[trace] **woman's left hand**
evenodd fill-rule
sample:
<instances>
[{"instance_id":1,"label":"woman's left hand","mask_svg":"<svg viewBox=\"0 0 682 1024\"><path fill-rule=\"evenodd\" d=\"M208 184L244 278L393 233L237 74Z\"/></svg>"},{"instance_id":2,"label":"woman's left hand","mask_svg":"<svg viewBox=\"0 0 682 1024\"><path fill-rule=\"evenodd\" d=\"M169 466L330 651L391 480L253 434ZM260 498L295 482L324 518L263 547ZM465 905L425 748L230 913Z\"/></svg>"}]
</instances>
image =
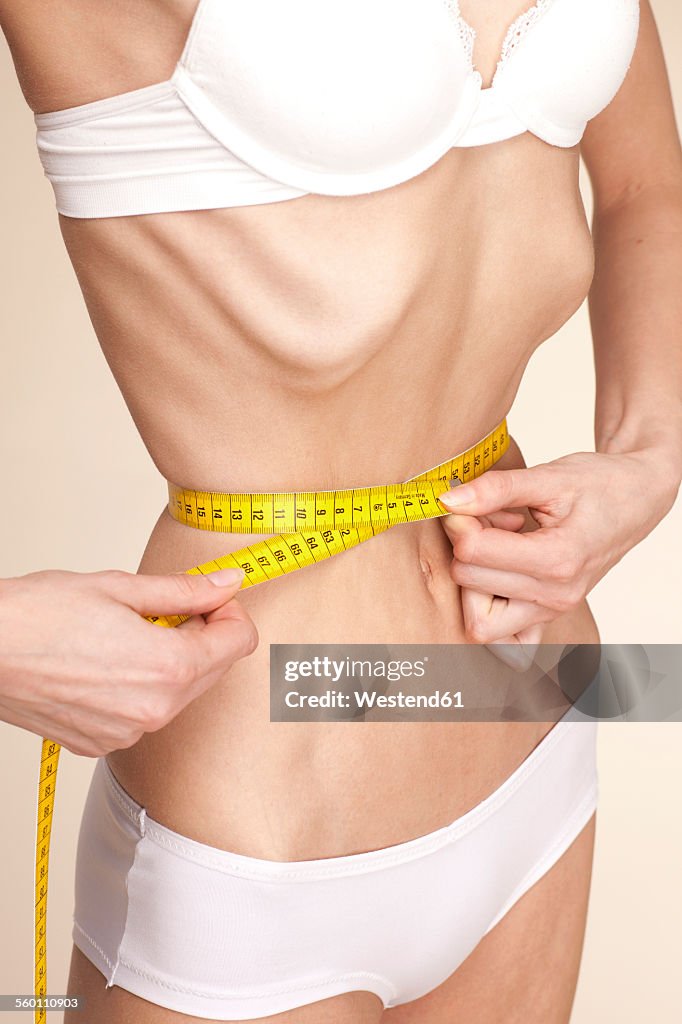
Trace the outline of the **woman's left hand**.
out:
<instances>
[{"instance_id":1,"label":"woman's left hand","mask_svg":"<svg viewBox=\"0 0 682 1024\"><path fill-rule=\"evenodd\" d=\"M578 452L532 468L489 471L441 496L440 501L454 512L440 520L453 546L452 579L462 587L463 611L467 640L477 643L521 644L521 650L534 651L541 639L543 625L576 607L607 571L650 532L671 508L677 491L658 450L649 449L619 454ZM521 532L527 517L517 510L526 508L538 526L527 532Z\"/></svg>"}]
</instances>

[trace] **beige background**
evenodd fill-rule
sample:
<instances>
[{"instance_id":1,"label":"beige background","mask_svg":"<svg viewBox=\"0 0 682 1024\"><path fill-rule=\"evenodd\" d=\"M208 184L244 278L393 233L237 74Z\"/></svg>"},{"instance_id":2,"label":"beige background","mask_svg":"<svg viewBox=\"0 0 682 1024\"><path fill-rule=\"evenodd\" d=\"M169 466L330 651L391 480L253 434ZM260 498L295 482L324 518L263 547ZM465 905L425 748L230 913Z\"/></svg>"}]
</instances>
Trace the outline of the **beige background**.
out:
<instances>
[{"instance_id":1,"label":"beige background","mask_svg":"<svg viewBox=\"0 0 682 1024\"><path fill-rule=\"evenodd\" d=\"M0 40L0 110L4 145L0 169L0 321L2 328L2 391L0 445L2 468L0 576L11 576L49 567L90 571L114 566L134 571L154 521L165 500L165 487L140 441L98 347L59 235L51 190L43 175L35 148L33 119L21 96L4 42ZM600 744L601 801L595 871L585 953L573 1023L680 1024L682 929L682 821L679 792L682 725L602 725ZM1 881L0 992L32 992L34 803L41 738L0 724ZM534 356L510 416L510 427L531 466L569 452L592 449L593 372L587 311L585 306ZM682 545L682 499L666 520L615 568L590 596L604 642L680 642L679 574ZM77 826L94 761L62 751L50 875L49 992L64 992L70 954L71 903ZM664 44L678 111L682 108L682 15L677 0L655 0L654 8ZM30 1014L3 1014L2 1022L28 1024ZM109 501L123 492L127 497L122 518ZM89 512L87 520L79 491L87 481ZM589 186L583 175L584 193L589 210Z\"/></svg>"}]
</instances>

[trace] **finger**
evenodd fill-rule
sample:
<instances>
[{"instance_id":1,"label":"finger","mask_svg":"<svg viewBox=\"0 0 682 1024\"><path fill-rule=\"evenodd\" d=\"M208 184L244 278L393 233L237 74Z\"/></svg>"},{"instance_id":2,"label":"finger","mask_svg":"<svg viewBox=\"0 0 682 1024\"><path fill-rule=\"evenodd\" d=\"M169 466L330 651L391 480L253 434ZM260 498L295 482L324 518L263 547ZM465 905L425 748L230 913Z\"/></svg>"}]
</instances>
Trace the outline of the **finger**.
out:
<instances>
[{"instance_id":1,"label":"finger","mask_svg":"<svg viewBox=\"0 0 682 1024\"><path fill-rule=\"evenodd\" d=\"M466 634L474 643L483 642L483 630L492 613L492 607L496 597L490 593L482 593L462 587L461 592L462 609Z\"/></svg>"},{"instance_id":2,"label":"finger","mask_svg":"<svg viewBox=\"0 0 682 1024\"><path fill-rule=\"evenodd\" d=\"M483 595L465 588L461 591L467 632L474 642L487 644L513 636L532 626L549 622L556 618L560 613L542 605L516 600L509 600L497 596Z\"/></svg>"},{"instance_id":3,"label":"finger","mask_svg":"<svg viewBox=\"0 0 682 1024\"><path fill-rule=\"evenodd\" d=\"M540 623L523 630L514 636L493 641L485 646L501 661L517 671L527 671L533 662L542 639L544 626Z\"/></svg>"},{"instance_id":4,"label":"finger","mask_svg":"<svg viewBox=\"0 0 682 1024\"><path fill-rule=\"evenodd\" d=\"M551 575L552 571L561 571L561 566L572 560L558 528L542 528L527 532L513 532L493 527L485 528L475 516L463 516L449 515L441 518L442 525L453 546L453 553L459 561L480 566L500 569L540 577Z\"/></svg>"},{"instance_id":5,"label":"finger","mask_svg":"<svg viewBox=\"0 0 682 1024\"><path fill-rule=\"evenodd\" d=\"M228 670L235 661L253 652L257 646L259 638L255 625L246 612L237 602L232 602L218 611L211 614L200 628L186 631L174 630L178 635L177 639L184 644L186 656L191 660L197 676L202 678L219 669Z\"/></svg>"},{"instance_id":6,"label":"finger","mask_svg":"<svg viewBox=\"0 0 682 1024\"><path fill-rule=\"evenodd\" d=\"M522 600L559 608L565 605L567 593L563 584L549 580L542 580L524 573L518 573L467 564L454 558L450 566L450 574L453 581L462 587L470 588L481 593L494 594L502 597Z\"/></svg>"},{"instance_id":7,"label":"finger","mask_svg":"<svg viewBox=\"0 0 682 1024\"><path fill-rule=\"evenodd\" d=\"M205 574L175 573L164 575L148 575L112 571L101 574L108 593L143 615L191 615L210 611L229 601L240 588L244 578L244 570L232 568Z\"/></svg>"},{"instance_id":8,"label":"finger","mask_svg":"<svg viewBox=\"0 0 682 1024\"><path fill-rule=\"evenodd\" d=\"M479 518L472 516L456 516L452 514L440 518L440 522L446 534L453 545L457 542L461 545L464 539L468 537L473 539L469 542L474 543L473 538L477 538L484 529L495 528L491 526L487 527Z\"/></svg>"},{"instance_id":9,"label":"finger","mask_svg":"<svg viewBox=\"0 0 682 1024\"><path fill-rule=\"evenodd\" d=\"M244 621L251 622L250 616L242 605L238 600L232 600L207 613L202 617L204 621L209 623L221 620L225 620Z\"/></svg>"},{"instance_id":10,"label":"finger","mask_svg":"<svg viewBox=\"0 0 682 1024\"><path fill-rule=\"evenodd\" d=\"M565 486L560 489L557 498L557 467L543 466L502 470L489 470L477 479L455 487L438 498L445 507L472 515L486 514L505 508L531 507L541 509L551 514L565 515L570 507L570 494Z\"/></svg>"},{"instance_id":11,"label":"finger","mask_svg":"<svg viewBox=\"0 0 682 1024\"><path fill-rule=\"evenodd\" d=\"M493 527L510 531L517 532L522 529L526 522L526 517L522 512L518 512L507 510L501 510L496 512L490 513L482 517Z\"/></svg>"}]
</instances>

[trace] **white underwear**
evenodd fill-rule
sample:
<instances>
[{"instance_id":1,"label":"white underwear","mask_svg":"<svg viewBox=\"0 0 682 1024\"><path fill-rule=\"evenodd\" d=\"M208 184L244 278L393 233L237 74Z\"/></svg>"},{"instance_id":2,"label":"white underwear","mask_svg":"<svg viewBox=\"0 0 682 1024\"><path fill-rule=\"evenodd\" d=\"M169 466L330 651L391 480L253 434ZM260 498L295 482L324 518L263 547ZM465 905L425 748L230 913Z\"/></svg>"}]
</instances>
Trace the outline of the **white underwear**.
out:
<instances>
[{"instance_id":1,"label":"white underwear","mask_svg":"<svg viewBox=\"0 0 682 1024\"><path fill-rule=\"evenodd\" d=\"M379 850L324 859L284 862L253 858L212 847L185 837L151 819L118 783L104 757L97 761L86 802L78 840L73 941L111 985L115 984L155 1004L184 1014L224 1021L252 1020L359 989L377 994L387 1008L418 999L445 981L522 895L550 869L589 821L597 804L596 723L562 719L494 793L452 823L429 834Z\"/></svg>"}]
</instances>

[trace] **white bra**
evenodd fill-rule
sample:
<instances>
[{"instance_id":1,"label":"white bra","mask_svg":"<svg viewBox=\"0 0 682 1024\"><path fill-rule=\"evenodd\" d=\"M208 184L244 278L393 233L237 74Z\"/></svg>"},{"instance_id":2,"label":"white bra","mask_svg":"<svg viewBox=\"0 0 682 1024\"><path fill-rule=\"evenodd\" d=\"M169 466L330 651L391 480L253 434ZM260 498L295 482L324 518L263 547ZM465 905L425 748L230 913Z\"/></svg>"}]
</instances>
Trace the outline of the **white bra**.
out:
<instances>
[{"instance_id":1,"label":"white bra","mask_svg":"<svg viewBox=\"0 0 682 1024\"><path fill-rule=\"evenodd\" d=\"M464 21L455 0L199 0L184 50L169 80L63 110L35 115L39 156L54 188L58 212L71 217L88 218L249 205L288 199L307 194L354 195L392 187L425 171L453 147L470 147L508 139L527 131L554 146L571 147L581 141L587 122L608 105L622 84L634 53L639 23L639 0L540 0L509 26L491 87L485 88L473 61L474 30Z\"/></svg>"}]
</instances>

